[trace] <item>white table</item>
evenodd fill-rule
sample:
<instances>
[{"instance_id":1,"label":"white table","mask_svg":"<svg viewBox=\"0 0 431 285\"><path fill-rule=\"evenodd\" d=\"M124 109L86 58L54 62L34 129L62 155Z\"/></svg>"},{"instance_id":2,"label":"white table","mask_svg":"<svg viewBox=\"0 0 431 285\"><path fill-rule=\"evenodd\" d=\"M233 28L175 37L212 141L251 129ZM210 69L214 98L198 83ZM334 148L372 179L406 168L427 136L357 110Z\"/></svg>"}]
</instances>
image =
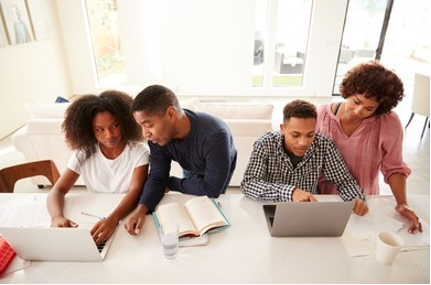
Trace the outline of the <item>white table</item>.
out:
<instances>
[{"instance_id":1,"label":"white table","mask_svg":"<svg viewBox=\"0 0 431 285\"><path fill-rule=\"evenodd\" d=\"M172 261L163 257L157 230L152 217L148 217L140 236L130 236L121 225L104 262L33 262L29 268L11 273L0 278L0 283L430 283L430 253L429 248L416 251L401 252L391 266L378 263L372 256L362 257L349 257L340 238L273 238L269 234L260 202L253 201L240 194L225 194L218 199L233 226L223 231L211 235L208 246L181 248L178 257ZM86 218L79 214L82 211L106 215L123 196L119 195L87 194L68 194L66 202L66 210L70 213L69 217L79 222ZM429 196L409 196L409 203L429 224L429 215L430 203ZM162 202L189 199L187 195L167 194ZM9 200L26 194L0 194L0 201ZM46 194L36 194L36 199L46 199ZM383 199L382 195L368 199Z\"/></svg>"}]
</instances>

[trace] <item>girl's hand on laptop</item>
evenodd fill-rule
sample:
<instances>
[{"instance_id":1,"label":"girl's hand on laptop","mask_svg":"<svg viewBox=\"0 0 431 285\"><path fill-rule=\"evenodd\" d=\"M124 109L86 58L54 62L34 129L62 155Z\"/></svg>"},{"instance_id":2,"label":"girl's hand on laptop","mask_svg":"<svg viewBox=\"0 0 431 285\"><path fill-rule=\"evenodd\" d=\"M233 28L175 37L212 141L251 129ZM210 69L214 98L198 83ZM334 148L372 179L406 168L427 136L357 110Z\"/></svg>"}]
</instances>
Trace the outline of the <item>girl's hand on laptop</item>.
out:
<instances>
[{"instance_id":1,"label":"girl's hand on laptop","mask_svg":"<svg viewBox=\"0 0 431 285\"><path fill-rule=\"evenodd\" d=\"M119 222L119 221L112 217L108 217L103 219L96 223L90 232L97 245L98 245L106 241L114 232Z\"/></svg>"},{"instance_id":2,"label":"girl's hand on laptop","mask_svg":"<svg viewBox=\"0 0 431 285\"><path fill-rule=\"evenodd\" d=\"M78 224L77 224L71 220L68 219L62 216L58 216L51 219L51 227L78 227Z\"/></svg>"},{"instance_id":3,"label":"girl's hand on laptop","mask_svg":"<svg viewBox=\"0 0 431 285\"><path fill-rule=\"evenodd\" d=\"M355 198L354 201L355 201L355 205L353 211L356 214L360 216L363 216L367 214L369 210L367 204L365 202L358 198Z\"/></svg>"},{"instance_id":4,"label":"girl's hand on laptop","mask_svg":"<svg viewBox=\"0 0 431 285\"><path fill-rule=\"evenodd\" d=\"M295 188L292 195L292 201L295 202L317 202L317 199L310 193L301 189L297 188Z\"/></svg>"}]
</instances>

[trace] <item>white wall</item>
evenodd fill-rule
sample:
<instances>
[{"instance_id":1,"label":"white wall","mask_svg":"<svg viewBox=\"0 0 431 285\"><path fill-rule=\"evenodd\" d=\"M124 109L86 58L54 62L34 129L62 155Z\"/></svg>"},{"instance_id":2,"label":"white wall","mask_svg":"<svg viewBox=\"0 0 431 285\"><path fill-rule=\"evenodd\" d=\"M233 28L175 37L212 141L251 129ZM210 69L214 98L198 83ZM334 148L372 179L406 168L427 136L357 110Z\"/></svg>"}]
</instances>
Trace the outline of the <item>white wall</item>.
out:
<instances>
[{"instance_id":1,"label":"white wall","mask_svg":"<svg viewBox=\"0 0 431 285\"><path fill-rule=\"evenodd\" d=\"M314 0L310 35L307 54L307 60L305 68L304 89L302 95L319 96L332 96L334 81L338 59L338 54L341 43L343 28L347 6L347 0Z\"/></svg>"},{"instance_id":2,"label":"white wall","mask_svg":"<svg viewBox=\"0 0 431 285\"><path fill-rule=\"evenodd\" d=\"M25 99L38 100L50 102L54 102L57 96L71 96L71 84L61 36L58 27L58 19L56 11L56 4L54 0L48 0L49 7L48 11L53 28L53 35L51 39L16 45L11 45L0 48L0 138L3 138L26 123L28 118L24 105Z\"/></svg>"},{"instance_id":3,"label":"white wall","mask_svg":"<svg viewBox=\"0 0 431 285\"><path fill-rule=\"evenodd\" d=\"M70 77L72 84L72 90L73 94L80 94L97 93L97 77L94 64L94 58L92 54L92 49L90 45L88 30L87 28L88 24L87 17L84 0L72 1L55 0L57 4L57 11L67 59L68 65L70 72Z\"/></svg>"},{"instance_id":4,"label":"white wall","mask_svg":"<svg viewBox=\"0 0 431 285\"><path fill-rule=\"evenodd\" d=\"M127 73L130 85L137 86L133 91L155 83L166 85L176 91L178 95L201 96L211 96L284 97L331 96L336 66L338 51L340 45L347 0L314 0L307 58L303 83L302 87L291 88L271 87L255 88L251 87L254 40L254 18L255 0L157 0L119 0L121 39L125 55ZM61 25L65 39L66 49L70 64L70 69L74 93L99 92L104 89L98 87L93 65L94 61L86 28L86 18L83 1L57 1ZM274 62L267 57L267 62Z\"/></svg>"},{"instance_id":5,"label":"white wall","mask_svg":"<svg viewBox=\"0 0 431 285\"><path fill-rule=\"evenodd\" d=\"M198 95L226 94L252 82L250 75L254 43L253 16L254 1L245 0L235 1L226 0L212 1L202 1L190 0L180 1L174 0L150 1L122 1L120 13L124 12L128 17L120 17L122 31L134 31L122 34L123 46L125 51L130 83L144 85L159 83L167 85L178 93Z\"/></svg>"}]
</instances>

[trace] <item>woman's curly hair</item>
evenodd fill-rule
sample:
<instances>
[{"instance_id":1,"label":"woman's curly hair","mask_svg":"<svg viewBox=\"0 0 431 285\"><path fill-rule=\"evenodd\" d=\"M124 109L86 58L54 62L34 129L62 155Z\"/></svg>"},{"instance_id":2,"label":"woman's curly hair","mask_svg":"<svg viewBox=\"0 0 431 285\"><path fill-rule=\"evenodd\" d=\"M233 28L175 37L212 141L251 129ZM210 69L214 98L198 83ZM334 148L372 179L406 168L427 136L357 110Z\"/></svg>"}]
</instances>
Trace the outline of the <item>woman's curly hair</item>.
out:
<instances>
[{"instance_id":1,"label":"woman's curly hair","mask_svg":"<svg viewBox=\"0 0 431 285\"><path fill-rule=\"evenodd\" d=\"M123 140L128 143L133 142L142 141L142 132L140 127L135 120L130 109L133 100L130 96L123 92L115 90L109 90L102 92L99 96L93 95L84 95L72 103L65 112L65 119L61 127L65 133L66 143L74 150L83 150L86 158L95 153L97 141L93 132L92 122L95 116L101 112L109 112L117 118L120 126Z\"/></svg>"},{"instance_id":2,"label":"woman's curly hair","mask_svg":"<svg viewBox=\"0 0 431 285\"><path fill-rule=\"evenodd\" d=\"M365 96L366 98L375 100L380 104L374 114L379 115L390 112L404 97L404 88L401 79L392 71L386 68L377 61L372 61L372 62L360 64L348 71L341 84L340 85L340 93L343 98L347 98L355 94L360 94Z\"/></svg>"}]
</instances>

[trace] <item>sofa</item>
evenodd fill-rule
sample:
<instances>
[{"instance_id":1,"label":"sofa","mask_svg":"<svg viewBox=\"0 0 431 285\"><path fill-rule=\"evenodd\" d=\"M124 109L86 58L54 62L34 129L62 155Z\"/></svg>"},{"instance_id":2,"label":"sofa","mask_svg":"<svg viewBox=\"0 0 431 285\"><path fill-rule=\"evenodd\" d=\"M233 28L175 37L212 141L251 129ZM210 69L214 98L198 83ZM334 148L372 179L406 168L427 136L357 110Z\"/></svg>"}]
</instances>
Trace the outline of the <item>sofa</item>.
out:
<instances>
[{"instance_id":1,"label":"sofa","mask_svg":"<svg viewBox=\"0 0 431 285\"><path fill-rule=\"evenodd\" d=\"M61 173L65 170L68 162L73 152L67 146L61 127L64 117L64 113L70 103L63 103L59 104L39 102L26 102L26 108L30 118L27 124L16 132L12 138L13 146L24 155L26 162L47 159L53 160ZM236 169L229 186L239 186L248 163L253 144L260 135L267 131L272 131L272 125L273 105L260 105L219 102L202 102L195 98L180 101L181 107L200 112L205 112L221 118L227 123L232 133L235 145L238 151L237 164ZM182 169L176 162L172 162L171 175L182 177ZM50 185L49 181L43 177L35 177L31 180L33 184L42 185ZM81 176L76 183L76 185L85 185Z\"/></svg>"}]
</instances>

